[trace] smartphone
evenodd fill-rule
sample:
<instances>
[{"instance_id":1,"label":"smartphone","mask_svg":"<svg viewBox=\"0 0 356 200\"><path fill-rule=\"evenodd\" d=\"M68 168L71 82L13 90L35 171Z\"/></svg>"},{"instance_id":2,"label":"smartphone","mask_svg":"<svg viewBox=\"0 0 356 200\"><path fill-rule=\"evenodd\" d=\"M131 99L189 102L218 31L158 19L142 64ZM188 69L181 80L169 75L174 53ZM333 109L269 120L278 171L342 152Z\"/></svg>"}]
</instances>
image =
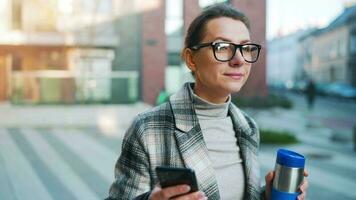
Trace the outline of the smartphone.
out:
<instances>
[{"instance_id":1,"label":"smartphone","mask_svg":"<svg viewBox=\"0 0 356 200\"><path fill-rule=\"evenodd\" d=\"M156 171L160 185L163 188L184 184L189 185L191 189L189 193L198 191L198 187L196 178L194 170L187 168L168 167L162 166L158 166L160 167L156 167Z\"/></svg>"}]
</instances>

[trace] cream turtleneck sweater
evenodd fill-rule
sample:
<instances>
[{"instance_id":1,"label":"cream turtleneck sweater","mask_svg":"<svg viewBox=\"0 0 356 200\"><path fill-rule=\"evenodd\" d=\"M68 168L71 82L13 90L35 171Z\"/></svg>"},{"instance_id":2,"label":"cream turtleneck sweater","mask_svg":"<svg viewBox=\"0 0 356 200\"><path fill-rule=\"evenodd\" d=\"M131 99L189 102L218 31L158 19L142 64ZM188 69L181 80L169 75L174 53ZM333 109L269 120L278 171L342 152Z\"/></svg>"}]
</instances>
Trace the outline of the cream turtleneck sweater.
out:
<instances>
[{"instance_id":1,"label":"cream turtleneck sweater","mask_svg":"<svg viewBox=\"0 0 356 200\"><path fill-rule=\"evenodd\" d=\"M222 104L214 104L207 101L194 94L192 88L190 88L190 92L192 93L194 106L208 151L213 167L215 171L220 194L222 200L242 200L245 187L245 176L244 174L242 160L240 156L240 151L235 134L230 116L228 116L228 109L231 102L231 97L229 97L228 101Z\"/></svg>"}]
</instances>

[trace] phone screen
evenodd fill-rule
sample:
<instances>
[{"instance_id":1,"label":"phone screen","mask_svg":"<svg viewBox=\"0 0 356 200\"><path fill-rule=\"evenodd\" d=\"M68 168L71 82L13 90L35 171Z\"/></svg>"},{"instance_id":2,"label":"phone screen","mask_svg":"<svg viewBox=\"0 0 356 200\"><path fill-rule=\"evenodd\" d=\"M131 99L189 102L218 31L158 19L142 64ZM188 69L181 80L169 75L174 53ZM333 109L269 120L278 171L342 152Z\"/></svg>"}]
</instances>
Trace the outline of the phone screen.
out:
<instances>
[{"instance_id":1,"label":"phone screen","mask_svg":"<svg viewBox=\"0 0 356 200\"><path fill-rule=\"evenodd\" d=\"M162 188L179 185L184 184L189 185L191 189L190 192L194 192L198 191L198 187L196 178L194 170L187 168L166 167L156 167L156 170L159 181Z\"/></svg>"}]
</instances>

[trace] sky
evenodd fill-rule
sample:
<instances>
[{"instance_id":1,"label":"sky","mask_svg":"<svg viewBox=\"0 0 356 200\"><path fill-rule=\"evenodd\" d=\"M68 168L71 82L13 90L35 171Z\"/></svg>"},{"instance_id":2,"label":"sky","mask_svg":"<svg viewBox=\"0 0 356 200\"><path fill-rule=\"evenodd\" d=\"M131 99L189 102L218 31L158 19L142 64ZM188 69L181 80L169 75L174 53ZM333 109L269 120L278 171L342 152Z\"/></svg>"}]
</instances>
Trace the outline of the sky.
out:
<instances>
[{"instance_id":1,"label":"sky","mask_svg":"<svg viewBox=\"0 0 356 200\"><path fill-rule=\"evenodd\" d=\"M280 34L285 34L293 32L297 30L313 26L324 27L330 22L334 19L340 14L341 14L344 8L344 4L348 2L355 2L355 0L266 0L267 4L267 29L266 31L267 39L270 39L279 35Z\"/></svg>"},{"instance_id":2,"label":"sky","mask_svg":"<svg viewBox=\"0 0 356 200\"><path fill-rule=\"evenodd\" d=\"M295 31L301 29L313 26L317 26L321 27L325 26L342 12L344 8L344 4L348 2L356 2L356 0L266 0L267 8L267 15L266 19L267 27L266 34L268 40L280 34L284 35ZM166 0L168 8L173 15L182 15L182 13L171 12L173 11L182 9L182 5L176 3L183 1L170 0ZM171 22L167 32L172 32L183 22ZM0 0L0 17L6 7L5 1ZM69 8L67 4L73 0L62 1L68 3L61 3L62 7ZM0 21L0 31L5 28L5 24Z\"/></svg>"}]
</instances>

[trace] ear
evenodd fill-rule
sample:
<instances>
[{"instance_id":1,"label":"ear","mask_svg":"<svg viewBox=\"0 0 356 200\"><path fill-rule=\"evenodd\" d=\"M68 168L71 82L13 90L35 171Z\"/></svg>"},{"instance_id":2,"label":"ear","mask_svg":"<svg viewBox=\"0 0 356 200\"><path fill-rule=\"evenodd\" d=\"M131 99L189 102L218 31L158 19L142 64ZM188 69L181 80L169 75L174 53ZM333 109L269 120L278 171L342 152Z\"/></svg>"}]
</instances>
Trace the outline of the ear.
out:
<instances>
[{"instance_id":1,"label":"ear","mask_svg":"<svg viewBox=\"0 0 356 200\"><path fill-rule=\"evenodd\" d=\"M186 63L186 64L191 71L194 72L196 70L196 66L194 60L194 53L191 49L187 48L186 47L183 51L183 56Z\"/></svg>"}]
</instances>

